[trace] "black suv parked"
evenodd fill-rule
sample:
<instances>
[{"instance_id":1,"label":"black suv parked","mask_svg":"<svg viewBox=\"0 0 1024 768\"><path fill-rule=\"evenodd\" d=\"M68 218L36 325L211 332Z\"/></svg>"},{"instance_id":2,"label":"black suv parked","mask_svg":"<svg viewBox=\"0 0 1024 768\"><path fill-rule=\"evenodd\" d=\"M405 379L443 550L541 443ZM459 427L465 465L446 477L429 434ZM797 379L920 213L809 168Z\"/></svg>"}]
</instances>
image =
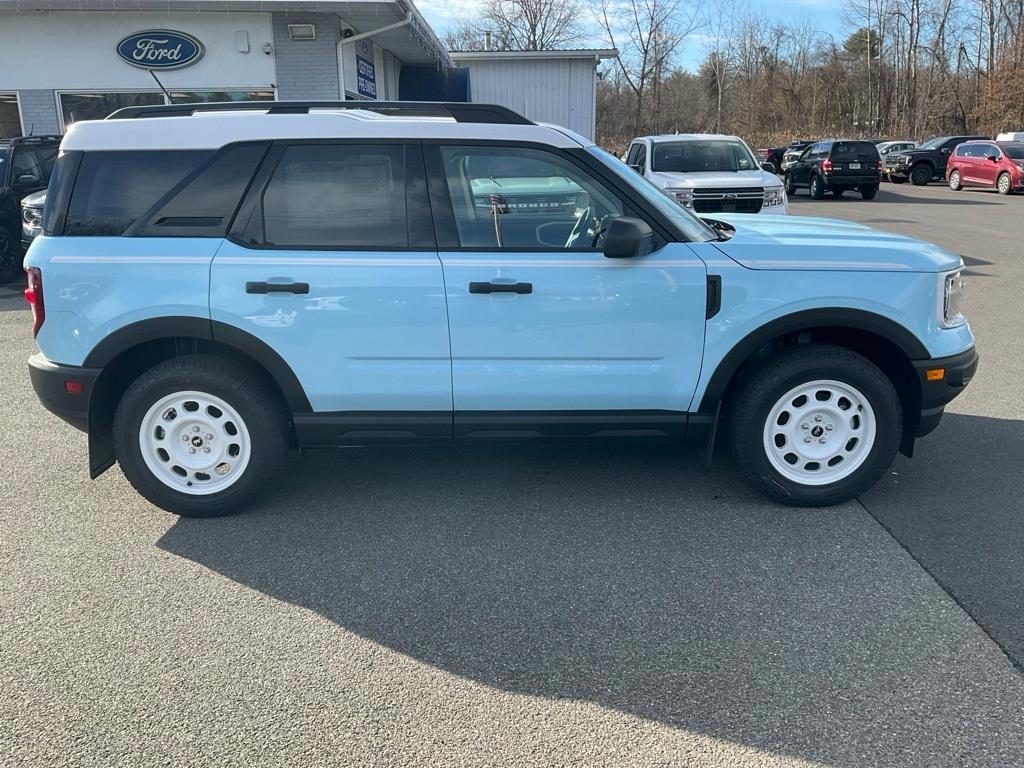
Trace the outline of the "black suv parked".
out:
<instances>
[{"instance_id":1,"label":"black suv parked","mask_svg":"<svg viewBox=\"0 0 1024 768\"><path fill-rule=\"evenodd\" d=\"M33 136L0 140L0 283L7 282L20 275L22 254L21 242L22 224L21 200L27 195L47 187L52 170L57 157L61 136Z\"/></svg>"},{"instance_id":2,"label":"black suv parked","mask_svg":"<svg viewBox=\"0 0 1024 768\"><path fill-rule=\"evenodd\" d=\"M880 157L876 147L871 141L829 140L815 143L804 150L798 159L786 168L785 187L788 195L793 196L798 188L808 187L811 198L821 199L828 190L837 198L848 190L858 189L864 199L869 200L875 198L880 182Z\"/></svg>"},{"instance_id":3,"label":"black suv parked","mask_svg":"<svg viewBox=\"0 0 1024 768\"><path fill-rule=\"evenodd\" d=\"M925 185L934 179L944 179L948 160L956 146L965 141L972 140L985 140L989 137L979 136L943 136L932 138L916 148L888 156L886 163L891 181L898 184L903 183L909 178L912 184L919 186Z\"/></svg>"}]
</instances>

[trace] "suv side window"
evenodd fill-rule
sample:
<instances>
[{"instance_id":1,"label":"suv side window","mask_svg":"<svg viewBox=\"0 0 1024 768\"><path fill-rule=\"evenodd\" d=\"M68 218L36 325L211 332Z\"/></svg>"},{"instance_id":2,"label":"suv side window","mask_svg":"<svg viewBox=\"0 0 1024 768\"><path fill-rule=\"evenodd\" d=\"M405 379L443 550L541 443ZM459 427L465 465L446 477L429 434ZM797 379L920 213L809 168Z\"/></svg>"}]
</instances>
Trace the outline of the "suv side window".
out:
<instances>
[{"instance_id":1,"label":"suv side window","mask_svg":"<svg viewBox=\"0 0 1024 768\"><path fill-rule=\"evenodd\" d=\"M643 174L646 170L647 156L647 148L645 142L640 142L635 164L639 172Z\"/></svg>"},{"instance_id":2,"label":"suv side window","mask_svg":"<svg viewBox=\"0 0 1024 768\"><path fill-rule=\"evenodd\" d=\"M12 181L16 183L19 177L25 175L31 175L37 177L40 185L44 186L48 184L55 163L58 155L58 147L48 148L22 148L15 151L12 164Z\"/></svg>"},{"instance_id":3,"label":"suv side window","mask_svg":"<svg viewBox=\"0 0 1024 768\"><path fill-rule=\"evenodd\" d=\"M442 160L459 242L463 248L496 248L542 250L555 248L581 250L599 249L603 243L603 231L612 218L623 215L624 202L603 184L575 165L551 152L523 147L449 146L441 148Z\"/></svg>"},{"instance_id":4,"label":"suv side window","mask_svg":"<svg viewBox=\"0 0 1024 768\"><path fill-rule=\"evenodd\" d=\"M204 150L171 150L167 151L111 151L87 152L82 158L69 204L64 234L71 236L120 236L142 215L214 153Z\"/></svg>"},{"instance_id":5,"label":"suv side window","mask_svg":"<svg viewBox=\"0 0 1024 768\"><path fill-rule=\"evenodd\" d=\"M409 245L406 185L406 147L398 145L304 144L286 147L262 196L263 243L280 247L405 247Z\"/></svg>"},{"instance_id":6,"label":"suv side window","mask_svg":"<svg viewBox=\"0 0 1024 768\"><path fill-rule=\"evenodd\" d=\"M638 163L636 162L642 143L637 141L630 146L626 159L626 164L631 167L635 166Z\"/></svg>"}]
</instances>

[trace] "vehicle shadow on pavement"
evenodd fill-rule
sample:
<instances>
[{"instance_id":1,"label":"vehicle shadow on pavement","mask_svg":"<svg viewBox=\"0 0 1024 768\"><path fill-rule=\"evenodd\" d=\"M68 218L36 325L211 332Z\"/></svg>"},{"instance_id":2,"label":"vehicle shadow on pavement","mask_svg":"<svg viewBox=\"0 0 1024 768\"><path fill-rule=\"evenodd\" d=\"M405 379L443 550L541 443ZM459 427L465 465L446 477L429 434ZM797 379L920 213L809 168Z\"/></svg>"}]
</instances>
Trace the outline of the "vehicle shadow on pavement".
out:
<instances>
[{"instance_id":1,"label":"vehicle shadow on pavement","mask_svg":"<svg viewBox=\"0 0 1024 768\"><path fill-rule=\"evenodd\" d=\"M501 690L562 700L582 700L682 729L835 766L943 765L982 739L991 765L1008 765L1006 754L1021 754L1021 728L1006 689L1009 666L985 636L857 503L826 510L796 510L771 505L742 485L728 460L708 469L695 453L663 448L522 447L318 452L294 458L286 479L258 512L217 520L178 520L161 539L158 546L268 595L310 609L346 629L422 662Z\"/></svg>"}]
</instances>

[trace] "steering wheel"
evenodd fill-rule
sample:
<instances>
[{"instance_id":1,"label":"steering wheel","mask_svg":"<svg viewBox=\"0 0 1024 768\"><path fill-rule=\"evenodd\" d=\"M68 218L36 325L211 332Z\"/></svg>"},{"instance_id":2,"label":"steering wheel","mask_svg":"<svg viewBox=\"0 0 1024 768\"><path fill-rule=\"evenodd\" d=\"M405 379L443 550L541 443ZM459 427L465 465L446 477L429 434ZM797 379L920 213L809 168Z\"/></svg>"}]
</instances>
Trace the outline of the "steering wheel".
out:
<instances>
[{"instance_id":1,"label":"steering wheel","mask_svg":"<svg viewBox=\"0 0 1024 768\"><path fill-rule=\"evenodd\" d=\"M586 223L592 214L592 206L589 205L580 212L567 239L564 247L568 249L572 248L583 233L586 228Z\"/></svg>"}]
</instances>

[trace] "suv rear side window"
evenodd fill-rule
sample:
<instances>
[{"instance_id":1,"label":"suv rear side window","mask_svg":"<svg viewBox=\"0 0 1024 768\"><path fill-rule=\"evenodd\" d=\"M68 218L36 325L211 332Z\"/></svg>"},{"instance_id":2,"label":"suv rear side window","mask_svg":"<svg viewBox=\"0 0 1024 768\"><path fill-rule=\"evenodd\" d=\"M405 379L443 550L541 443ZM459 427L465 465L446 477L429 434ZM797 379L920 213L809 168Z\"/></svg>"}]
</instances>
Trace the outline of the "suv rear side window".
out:
<instances>
[{"instance_id":1,"label":"suv rear side window","mask_svg":"<svg viewBox=\"0 0 1024 768\"><path fill-rule=\"evenodd\" d=\"M40 184L45 185L49 182L58 154L59 149L57 145L45 148L20 148L15 151L12 167L12 173L13 181L17 182L20 177L24 175L34 176Z\"/></svg>"},{"instance_id":2,"label":"suv rear side window","mask_svg":"<svg viewBox=\"0 0 1024 768\"><path fill-rule=\"evenodd\" d=\"M282 247L407 247L409 242L405 168L405 147L392 145L317 145L289 145L285 150L262 197L264 244Z\"/></svg>"},{"instance_id":3,"label":"suv rear side window","mask_svg":"<svg viewBox=\"0 0 1024 768\"><path fill-rule=\"evenodd\" d=\"M832 144L831 159L835 161L845 162L850 161L876 161L880 158L876 146L870 142L848 142L843 141Z\"/></svg>"},{"instance_id":4,"label":"suv rear side window","mask_svg":"<svg viewBox=\"0 0 1024 768\"><path fill-rule=\"evenodd\" d=\"M74 236L120 236L143 214L194 170L211 155L211 151L176 150L172 151L107 151L86 153L82 159L69 205L64 234Z\"/></svg>"}]
</instances>

